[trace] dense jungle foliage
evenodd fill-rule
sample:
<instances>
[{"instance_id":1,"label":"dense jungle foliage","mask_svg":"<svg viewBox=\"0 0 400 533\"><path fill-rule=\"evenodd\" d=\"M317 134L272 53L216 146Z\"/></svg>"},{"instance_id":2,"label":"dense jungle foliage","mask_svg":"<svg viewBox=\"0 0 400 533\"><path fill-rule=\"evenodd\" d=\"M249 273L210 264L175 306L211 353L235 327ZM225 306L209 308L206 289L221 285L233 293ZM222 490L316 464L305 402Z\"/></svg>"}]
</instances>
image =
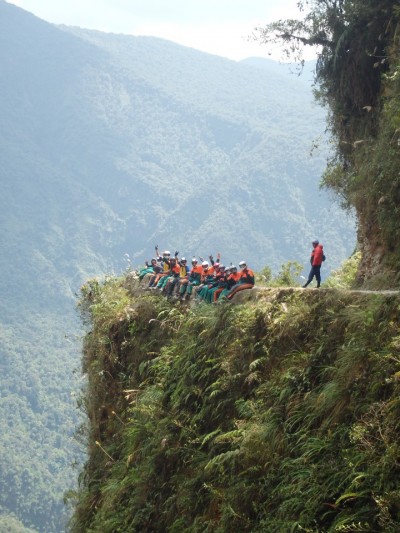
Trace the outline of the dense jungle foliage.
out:
<instances>
[{"instance_id":1,"label":"dense jungle foliage","mask_svg":"<svg viewBox=\"0 0 400 533\"><path fill-rule=\"evenodd\" d=\"M327 194L318 193L318 179L324 167L324 152L309 157L311 142L324 131L324 111L314 103L310 84L283 71L274 62L266 60L262 69L213 56L160 39L117 35L52 25L7 2L0 0L0 395L0 531L7 520L13 533L17 525L43 533L60 533L66 524L63 492L76 485L77 472L70 466L84 457L84 450L76 449L72 436L78 421L73 395L81 382L74 370L79 366L81 329L75 310L75 293L87 278L123 271L126 252L136 265L151 257L156 243L188 255L220 251L235 262L245 257L255 269L270 264L275 270L289 258L307 263L309 242L317 233L329 243L329 267L335 268L354 248L354 221L343 216L338 206L331 206Z\"/></svg>"},{"instance_id":2,"label":"dense jungle foliage","mask_svg":"<svg viewBox=\"0 0 400 533\"><path fill-rule=\"evenodd\" d=\"M319 46L316 95L330 109L329 126L336 148L322 182L337 193L345 206L357 209L359 250L338 274L325 284L334 288L311 291L275 288L253 289L254 300L237 305L176 307L155 296L129 292L125 279L107 279L103 284L93 280L83 287L81 309L90 329L84 344L84 368L88 381L80 402L89 419L81 433L89 448L89 459L82 473L71 528L73 532L222 533L233 531L259 533L302 532L398 532L400 528L400 298L397 292L375 293L342 290L353 283L356 268L359 284L374 287L396 287L400 286L399 159L400 103L399 2L386 0L307 0L298 2L305 15L301 21L279 21L259 31L261 40L287 42L287 54L296 54L303 45Z\"/></svg>"},{"instance_id":3,"label":"dense jungle foliage","mask_svg":"<svg viewBox=\"0 0 400 533\"><path fill-rule=\"evenodd\" d=\"M399 124L400 110L400 77L399 28L400 2L396 0L300 0L299 5L304 12L304 19L280 21L259 29L258 38L265 43L281 42L286 43L285 54L301 61L303 46L317 46L318 56L316 72L316 92L318 99L329 108L329 126L336 148L322 182L337 193L345 205L355 207L358 218L358 240L362 255L359 274L359 282L371 286L400 286L400 217L400 182L399 178L400 158Z\"/></svg>"},{"instance_id":4,"label":"dense jungle foliage","mask_svg":"<svg viewBox=\"0 0 400 533\"><path fill-rule=\"evenodd\" d=\"M102 283L92 280L82 288L81 311L90 330L85 338L83 368L88 380L80 403L88 416L88 424L80 429L80 437L88 443L89 459L81 476L77 504L71 528L74 533L158 532L261 532L304 531L313 532L398 531L400 527L400 399L400 296L344 292L336 290L264 289L255 300L241 305L200 305L194 308L176 308L159 296L131 293L125 279L108 278Z\"/></svg>"}]
</instances>

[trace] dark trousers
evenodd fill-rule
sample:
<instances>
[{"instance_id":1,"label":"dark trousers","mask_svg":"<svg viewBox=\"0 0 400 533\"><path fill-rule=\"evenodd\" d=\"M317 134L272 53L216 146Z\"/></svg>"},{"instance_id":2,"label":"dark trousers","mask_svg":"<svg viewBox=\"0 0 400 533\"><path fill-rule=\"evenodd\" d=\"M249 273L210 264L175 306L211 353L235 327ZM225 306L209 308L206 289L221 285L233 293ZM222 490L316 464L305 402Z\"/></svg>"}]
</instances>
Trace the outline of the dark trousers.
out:
<instances>
[{"instance_id":1,"label":"dark trousers","mask_svg":"<svg viewBox=\"0 0 400 533\"><path fill-rule=\"evenodd\" d=\"M313 280L314 276L315 276L317 283L317 287L320 287L321 279L320 268L321 270L321 265L317 265L319 266L312 266L309 274L308 279L305 285L303 286L305 287Z\"/></svg>"}]
</instances>

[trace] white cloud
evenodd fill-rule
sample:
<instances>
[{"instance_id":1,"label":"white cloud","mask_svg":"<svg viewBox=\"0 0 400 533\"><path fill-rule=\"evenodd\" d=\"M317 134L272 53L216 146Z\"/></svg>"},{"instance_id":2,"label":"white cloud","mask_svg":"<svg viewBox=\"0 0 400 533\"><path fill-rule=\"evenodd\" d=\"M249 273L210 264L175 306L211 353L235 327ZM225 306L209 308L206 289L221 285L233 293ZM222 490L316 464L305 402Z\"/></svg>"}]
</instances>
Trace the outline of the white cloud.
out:
<instances>
[{"instance_id":1,"label":"white cloud","mask_svg":"<svg viewBox=\"0 0 400 533\"><path fill-rule=\"evenodd\" d=\"M139 25L132 34L139 35L156 36L212 54L230 58L230 59L239 60L252 55L262 55L267 56L267 50L263 47L253 41L249 42L248 38L256 24L244 24L231 22L223 25L210 23L198 25L185 25L162 23L156 24L152 23Z\"/></svg>"}]
</instances>

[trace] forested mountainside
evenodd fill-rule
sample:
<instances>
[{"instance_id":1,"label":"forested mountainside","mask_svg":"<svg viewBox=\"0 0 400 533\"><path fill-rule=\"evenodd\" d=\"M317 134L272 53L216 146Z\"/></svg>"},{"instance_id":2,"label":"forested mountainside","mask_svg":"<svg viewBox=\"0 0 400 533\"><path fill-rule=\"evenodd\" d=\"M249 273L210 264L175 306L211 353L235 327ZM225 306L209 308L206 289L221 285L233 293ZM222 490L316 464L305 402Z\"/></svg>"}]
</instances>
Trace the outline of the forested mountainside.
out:
<instances>
[{"instance_id":1,"label":"forested mountainside","mask_svg":"<svg viewBox=\"0 0 400 533\"><path fill-rule=\"evenodd\" d=\"M181 306L127 284L127 277L91 280L82 288L81 311L89 330L83 346L83 370L89 379L81 397L87 413L87 423L80 433L86 436L89 454L82 476L71 527L73 532L225 532L236 531L256 533L361 531L397 533L400 529L400 452L399 448L400 298L398 290L385 291L318 289L250 289L246 301L209 305ZM264 29L263 40L284 40L295 50L298 43L320 46L317 66L318 96L329 108L329 126L336 149L325 172L324 184L335 191L345 205L355 207L358 218L359 268L352 285L399 288L399 128L400 107L399 3L387 0L310 0L303 22L280 21Z\"/></svg>"},{"instance_id":2,"label":"forested mountainside","mask_svg":"<svg viewBox=\"0 0 400 533\"><path fill-rule=\"evenodd\" d=\"M11 524L51 533L63 530L62 494L75 483L76 473L69 468L77 454L71 435L77 423L73 394L80 380L72 372L79 364L77 341L80 333L75 314L75 293L86 278L124 269L123 256L128 252L135 265L150 257L155 243L190 255L221 251L226 259L237 261L245 256L254 269L269 265L276 270L289 259L306 263L311 236L326 240L329 270L354 250L354 224L317 189L326 154L325 148L309 157L311 145L324 131L324 113L312 100L310 87L302 80L271 67L263 70L188 49L163 40L113 35L51 25L8 3L0 0L0 181L1 185L0 330L1 397L0 410L0 513L8 516Z\"/></svg>"},{"instance_id":3,"label":"forested mountainside","mask_svg":"<svg viewBox=\"0 0 400 533\"><path fill-rule=\"evenodd\" d=\"M394 533L400 529L399 397L400 353L400 295L369 294L329 289L255 289L246 291L257 296L246 303L217 305L201 304L192 308L173 305L158 294L141 292L125 277L100 283L93 280L82 288L81 312L91 329L84 342L83 369L89 380L82 397L89 418L80 435L87 437L89 458L81 476L81 484L71 528L74 533L155 532L231 532L274 533L290 531L381 531Z\"/></svg>"},{"instance_id":4,"label":"forested mountainside","mask_svg":"<svg viewBox=\"0 0 400 533\"><path fill-rule=\"evenodd\" d=\"M95 235L84 235L77 245L85 246L88 236L95 253L111 258L130 253L137 261L146 259L156 243L174 244L185 253L206 253L217 248L233 259L239 248L256 269L268 263L275 269L289 259L303 260L311 235L317 231L330 242L332 265L336 266L352 247L352 229L337 209L330 207L326 195L318 195L318 182L326 154L309 157L312 144L324 131L324 114L314 103L309 88L295 78L262 71L156 39L103 34L99 32L49 27L36 20L40 26L38 44L30 43L30 54L37 52L42 70L35 82L51 77L44 87L33 87L37 99L28 103L34 108L31 130L39 150L60 173L65 204L76 206L77 220L64 216L73 234L82 235L77 226L88 227ZM19 56L12 76L21 76L19 65L27 59ZM61 34L54 44L47 32ZM7 108L20 111L15 103ZM103 232L96 233L99 224ZM213 231L216 226L224 231Z\"/></svg>"}]
</instances>

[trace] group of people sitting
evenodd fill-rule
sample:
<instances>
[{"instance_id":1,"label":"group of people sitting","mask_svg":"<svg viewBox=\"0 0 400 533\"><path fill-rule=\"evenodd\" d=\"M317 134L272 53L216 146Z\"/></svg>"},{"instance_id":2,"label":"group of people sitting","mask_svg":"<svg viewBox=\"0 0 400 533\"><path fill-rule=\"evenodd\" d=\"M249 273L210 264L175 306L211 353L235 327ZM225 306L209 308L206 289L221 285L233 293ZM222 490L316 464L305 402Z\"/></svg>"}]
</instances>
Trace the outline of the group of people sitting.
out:
<instances>
[{"instance_id":1,"label":"group of people sitting","mask_svg":"<svg viewBox=\"0 0 400 533\"><path fill-rule=\"evenodd\" d=\"M175 252L174 256L167 250L160 254L156 245L156 257L149 262L146 261L146 268L141 269L138 273L140 283L148 273L150 275L147 290L159 290L168 297L181 301L188 300L192 297L206 302L213 303L225 298L229 300L239 291L252 288L255 282L254 274L244 261L239 262L239 269L234 265L225 266L221 262L221 257L218 253L216 260L210 254L208 262L200 257L200 261L193 257L189 266L186 257L179 258L179 251Z\"/></svg>"}]
</instances>

